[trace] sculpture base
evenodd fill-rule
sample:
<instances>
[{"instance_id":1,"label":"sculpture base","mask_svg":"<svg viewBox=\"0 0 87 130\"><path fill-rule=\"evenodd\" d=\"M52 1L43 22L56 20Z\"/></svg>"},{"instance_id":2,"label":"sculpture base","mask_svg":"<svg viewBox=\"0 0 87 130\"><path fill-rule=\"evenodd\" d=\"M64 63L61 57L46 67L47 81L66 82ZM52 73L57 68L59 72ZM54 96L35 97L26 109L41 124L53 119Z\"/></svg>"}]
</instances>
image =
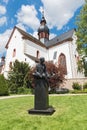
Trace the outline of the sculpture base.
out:
<instances>
[{"instance_id":1,"label":"sculpture base","mask_svg":"<svg viewBox=\"0 0 87 130\"><path fill-rule=\"evenodd\" d=\"M45 115L52 115L55 111L53 107L50 107L45 110L40 110L32 109L28 110L28 113L31 114L36 114L40 115L38 114Z\"/></svg>"}]
</instances>

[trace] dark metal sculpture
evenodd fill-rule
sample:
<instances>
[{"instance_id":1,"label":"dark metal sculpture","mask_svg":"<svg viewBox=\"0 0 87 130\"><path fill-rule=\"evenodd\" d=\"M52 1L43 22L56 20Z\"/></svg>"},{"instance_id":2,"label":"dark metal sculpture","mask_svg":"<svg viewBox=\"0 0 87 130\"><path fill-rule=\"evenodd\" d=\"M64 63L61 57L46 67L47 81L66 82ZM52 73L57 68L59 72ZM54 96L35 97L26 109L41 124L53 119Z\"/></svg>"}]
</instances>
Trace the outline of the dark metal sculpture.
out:
<instances>
[{"instance_id":1,"label":"dark metal sculpture","mask_svg":"<svg viewBox=\"0 0 87 130\"><path fill-rule=\"evenodd\" d=\"M46 70L46 66L44 62L45 62L45 59L44 58L40 58L40 62L39 63L36 67L36 70L33 74L35 81L35 94L34 105L34 109L29 110L29 113L32 114L50 114L50 115L55 111L54 108L49 106L49 102L48 91L49 84L48 81L48 77L49 77Z\"/></svg>"}]
</instances>

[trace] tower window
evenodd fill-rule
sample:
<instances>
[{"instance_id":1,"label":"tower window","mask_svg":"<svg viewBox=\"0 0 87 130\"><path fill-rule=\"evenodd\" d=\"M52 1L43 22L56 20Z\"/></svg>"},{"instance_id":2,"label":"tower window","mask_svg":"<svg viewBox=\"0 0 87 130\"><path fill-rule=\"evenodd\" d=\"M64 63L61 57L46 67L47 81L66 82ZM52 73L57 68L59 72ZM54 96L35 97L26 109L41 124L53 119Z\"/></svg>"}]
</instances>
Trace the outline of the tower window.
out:
<instances>
[{"instance_id":1,"label":"tower window","mask_svg":"<svg viewBox=\"0 0 87 130\"><path fill-rule=\"evenodd\" d=\"M17 56L16 55L16 49L13 49L13 57Z\"/></svg>"}]
</instances>

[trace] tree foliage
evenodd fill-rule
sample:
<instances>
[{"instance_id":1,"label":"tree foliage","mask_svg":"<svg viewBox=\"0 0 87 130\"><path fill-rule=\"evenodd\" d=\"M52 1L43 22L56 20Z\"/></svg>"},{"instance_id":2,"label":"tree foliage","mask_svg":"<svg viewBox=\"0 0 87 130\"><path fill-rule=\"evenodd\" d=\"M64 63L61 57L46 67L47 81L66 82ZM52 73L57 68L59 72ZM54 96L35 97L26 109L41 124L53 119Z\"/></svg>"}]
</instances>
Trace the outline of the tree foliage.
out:
<instances>
[{"instance_id":1,"label":"tree foliage","mask_svg":"<svg viewBox=\"0 0 87 130\"><path fill-rule=\"evenodd\" d=\"M85 58L87 57L87 0L85 0L85 3L80 12L79 16L77 18L77 22L76 20L77 26L77 34L76 32L77 38L77 49L79 53L79 54L81 57L82 58L80 62L80 68L79 66L80 70L83 68L84 68L84 73L86 77L87 75L87 70L85 69L87 69L86 65L87 65L85 62Z\"/></svg>"},{"instance_id":2,"label":"tree foliage","mask_svg":"<svg viewBox=\"0 0 87 130\"><path fill-rule=\"evenodd\" d=\"M49 85L51 89L55 89L57 86L59 89L60 84L63 83L64 79L65 80L64 76L65 77L63 68L59 67L53 63L49 61L47 62L45 62L47 70L48 75L49 73L49 78L48 79ZM34 66L28 74L28 77L26 78L31 79L32 88L33 87L35 87L34 80L34 79L33 75L32 75L35 70L35 68Z\"/></svg>"},{"instance_id":3,"label":"tree foliage","mask_svg":"<svg viewBox=\"0 0 87 130\"><path fill-rule=\"evenodd\" d=\"M26 76L29 71L30 71L30 67L27 63L21 62L20 63L17 59L13 64L11 68L11 70L8 75L8 81L10 82L8 82L10 89L11 92L17 93L19 87L22 87L26 85L28 88L28 84L26 80Z\"/></svg>"},{"instance_id":4,"label":"tree foliage","mask_svg":"<svg viewBox=\"0 0 87 130\"><path fill-rule=\"evenodd\" d=\"M49 81L49 86L52 87L50 88L59 87L62 82L63 84L64 78L65 80L64 75L65 77L64 73L64 69L61 67L52 63L53 62L46 62L47 70L47 71L50 76Z\"/></svg>"},{"instance_id":5,"label":"tree foliage","mask_svg":"<svg viewBox=\"0 0 87 130\"><path fill-rule=\"evenodd\" d=\"M0 96L2 96L9 95L9 91L6 80L3 75L0 75Z\"/></svg>"}]
</instances>

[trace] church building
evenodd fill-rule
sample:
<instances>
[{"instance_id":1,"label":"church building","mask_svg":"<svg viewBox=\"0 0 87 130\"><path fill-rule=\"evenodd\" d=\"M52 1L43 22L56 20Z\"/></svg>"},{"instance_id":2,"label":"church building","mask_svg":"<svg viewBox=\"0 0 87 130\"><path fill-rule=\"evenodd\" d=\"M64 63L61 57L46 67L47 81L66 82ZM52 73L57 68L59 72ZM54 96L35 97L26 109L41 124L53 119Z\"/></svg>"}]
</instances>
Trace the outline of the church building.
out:
<instances>
[{"instance_id":1,"label":"church building","mask_svg":"<svg viewBox=\"0 0 87 130\"><path fill-rule=\"evenodd\" d=\"M6 57L6 61L5 65L4 76L7 77L7 75L13 63L16 59L21 62L22 61L27 63L31 66L35 65L35 61L36 63L40 57L44 57L46 61L51 61L54 63L59 65L63 67L65 71L65 76L67 79L78 78L84 76L79 73L77 67L78 57L79 59L78 54L76 50L76 42L77 38L75 34L75 29L70 30L67 32L66 32L59 36L54 37L53 39L49 39L50 31L47 25L46 20L44 16L42 16L42 18L40 22L40 25L38 29L38 39L37 39L31 35L19 28L15 26L6 45L7 52Z\"/></svg>"}]
</instances>

